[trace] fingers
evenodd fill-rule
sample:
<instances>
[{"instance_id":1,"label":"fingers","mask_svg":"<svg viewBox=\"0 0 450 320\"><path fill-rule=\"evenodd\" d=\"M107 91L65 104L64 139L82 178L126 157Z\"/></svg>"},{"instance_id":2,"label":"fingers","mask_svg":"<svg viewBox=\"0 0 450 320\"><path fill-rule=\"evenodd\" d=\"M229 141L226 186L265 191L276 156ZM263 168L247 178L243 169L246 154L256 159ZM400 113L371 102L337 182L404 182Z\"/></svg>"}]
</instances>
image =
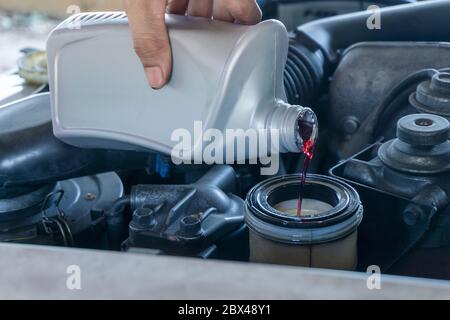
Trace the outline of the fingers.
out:
<instances>
[{"instance_id":1,"label":"fingers","mask_svg":"<svg viewBox=\"0 0 450 320\"><path fill-rule=\"evenodd\" d=\"M260 22L262 18L262 14L260 9L258 5L255 0L215 0L223 3L223 5L227 8L229 12L236 22L243 24L256 24Z\"/></svg>"},{"instance_id":2,"label":"fingers","mask_svg":"<svg viewBox=\"0 0 450 320\"><path fill-rule=\"evenodd\" d=\"M235 18L232 16L224 2L224 1L219 0L219 1L216 0L215 2L214 0L213 16L215 20L219 20L229 22L234 22Z\"/></svg>"},{"instance_id":3,"label":"fingers","mask_svg":"<svg viewBox=\"0 0 450 320\"><path fill-rule=\"evenodd\" d=\"M187 11L188 7L189 0L169 0L167 7L167 12L173 14L181 15L185 15L186 11Z\"/></svg>"},{"instance_id":4,"label":"fingers","mask_svg":"<svg viewBox=\"0 0 450 320\"><path fill-rule=\"evenodd\" d=\"M142 63L149 83L152 88L158 89L164 86L170 77L172 66L171 52L168 35L165 23L166 0L123 0L124 8L127 13L131 30L133 35L134 48Z\"/></svg>"},{"instance_id":5,"label":"fingers","mask_svg":"<svg viewBox=\"0 0 450 320\"><path fill-rule=\"evenodd\" d=\"M236 22L244 24L255 24L261 21L262 16L261 11L256 1L257 0L169 0L167 8L167 12L177 14L209 18L214 17L213 19L231 22Z\"/></svg>"},{"instance_id":6,"label":"fingers","mask_svg":"<svg viewBox=\"0 0 450 320\"><path fill-rule=\"evenodd\" d=\"M261 21L261 11L255 0L169 0L123 0L125 10L128 16L130 26L133 36L134 48L143 65L150 86L156 89L163 87L167 82L170 76L172 69L172 58L171 51L167 29L165 23L165 11L176 14L189 14L187 15L209 18L214 17L215 19L246 24L255 24Z\"/></svg>"},{"instance_id":7,"label":"fingers","mask_svg":"<svg viewBox=\"0 0 450 320\"><path fill-rule=\"evenodd\" d=\"M208 18L211 18L213 13L213 0L191 0L190 2L189 0L188 12L187 10L188 15L192 16Z\"/></svg>"}]
</instances>

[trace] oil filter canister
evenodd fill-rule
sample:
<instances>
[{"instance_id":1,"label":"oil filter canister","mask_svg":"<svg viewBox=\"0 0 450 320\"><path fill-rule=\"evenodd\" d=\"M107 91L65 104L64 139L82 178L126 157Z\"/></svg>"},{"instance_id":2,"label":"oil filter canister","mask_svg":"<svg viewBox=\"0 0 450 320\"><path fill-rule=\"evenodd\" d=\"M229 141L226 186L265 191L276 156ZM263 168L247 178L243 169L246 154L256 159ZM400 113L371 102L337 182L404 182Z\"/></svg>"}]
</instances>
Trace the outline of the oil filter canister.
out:
<instances>
[{"instance_id":1,"label":"oil filter canister","mask_svg":"<svg viewBox=\"0 0 450 320\"><path fill-rule=\"evenodd\" d=\"M297 216L297 200L300 190L300 179L298 175L286 175L265 180L254 187L247 196L245 208L245 219L250 231L250 261L254 262L349 270L353 270L357 263L357 229L363 217L363 208L356 190L347 184L331 177L318 175L308 175L302 191L303 201L301 215Z\"/></svg>"}]
</instances>

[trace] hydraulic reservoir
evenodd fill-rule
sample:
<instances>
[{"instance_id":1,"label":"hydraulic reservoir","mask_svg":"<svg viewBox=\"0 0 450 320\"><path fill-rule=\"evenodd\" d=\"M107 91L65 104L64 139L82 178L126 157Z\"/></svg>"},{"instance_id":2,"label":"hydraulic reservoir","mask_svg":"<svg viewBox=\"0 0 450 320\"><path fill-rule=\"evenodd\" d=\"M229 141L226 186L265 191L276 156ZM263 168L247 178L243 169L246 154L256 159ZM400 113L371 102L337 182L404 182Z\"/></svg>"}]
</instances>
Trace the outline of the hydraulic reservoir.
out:
<instances>
[{"instance_id":1,"label":"hydraulic reservoir","mask_svg":"<svg viewBox=\"0 0 450 320\"><path fill-rule=\"evenodd\" d=\"M245 207L245 220L249 230L250 261L255 262L335 269L352 270L357 266L357 230L363 218L363 208L358 194L355 189L343 182L327 176L317 175L309 175L302 190L298 175L287 175L270 178L256 185L247 195ZM301 214L297 216L297 197L301 189L304 196Z\"/></svg>"}]
</instances>

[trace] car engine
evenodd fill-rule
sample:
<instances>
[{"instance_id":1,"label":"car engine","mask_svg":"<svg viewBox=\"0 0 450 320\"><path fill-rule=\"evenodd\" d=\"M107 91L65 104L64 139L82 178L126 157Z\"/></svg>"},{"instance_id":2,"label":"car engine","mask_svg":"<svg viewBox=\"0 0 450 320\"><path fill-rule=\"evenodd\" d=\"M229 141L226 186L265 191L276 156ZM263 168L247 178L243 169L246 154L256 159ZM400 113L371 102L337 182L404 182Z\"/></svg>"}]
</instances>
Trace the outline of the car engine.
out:
<instances>
[{"instance_id":1,"label":"car engine","mask_svg":"<svg viewBox=\"0 0 450 320\"><path fill-rule=\"evenodd\" d=\"M362 271L373 265L378 266L383 273L450 280L450 38L449 1L425 1L381 8L381 29L369 29L366 24L371 12L331 13L295 27L291 17L286 23L288 35L287 59L282 73L285 104L309 108L317 115L319 130L305 186L300 186L300 174L306 155L288 150L281 154L278 173L268 176L260 174L263 164L238 161L234 164L173 164L170 154L145 148L129 149L108 139L107 148L99 148L106 140L91 143L87 139L61 139L55 136L55 117L61 110L52 109L52 87L44 84L29 95L0 102L0 241L7 242L96 249L159 255L165 255ZM299 191L303 192L303 205L314 212L299 219L294 215L279 215L295 208ZM263 6L265 17L283 19L286 7ZM123 14L82 14L81 19L125 19ZM149 125L170 126L159 119L158 111L153 111ZM85 115L101 101L101 97L88 109L90 101L80 99ZM65 83L58 95L72 98L69 84ZM263 61L265 73L272 72L272 61ZM80 89L85 80L79 77L75 82ZM92 120L104 121L92 111Z\"/></svg>"}]
</instances>

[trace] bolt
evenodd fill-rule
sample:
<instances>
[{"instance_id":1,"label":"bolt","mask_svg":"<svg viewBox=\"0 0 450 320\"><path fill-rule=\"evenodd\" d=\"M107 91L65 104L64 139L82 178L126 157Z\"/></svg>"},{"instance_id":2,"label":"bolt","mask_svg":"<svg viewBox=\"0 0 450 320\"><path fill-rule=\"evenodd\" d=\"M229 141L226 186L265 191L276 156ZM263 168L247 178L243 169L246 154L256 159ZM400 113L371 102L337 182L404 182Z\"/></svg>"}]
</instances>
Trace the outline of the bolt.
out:
<instances>
[{"instance_id":1,"label":"bolt","mask_svg":"<svg viewBox=\"0 0 450 320\"><path fill-rule=\"evenodd\" d=\"M156 225L156 221L153 210L149 208L137 208L133 213L133 222L141 226L150 227L154 227L152 226Z\"/></svg>"},{"instance_id":2,"label":"bolt","mask_svg":"<svg viewBox=\"0 0 450 320\"><path fill-rule=\"evenodd\" d=\"M409 204L405 209L402 214L403 222L409 226L413 226L417 224L421 219L424 214L422 209L418 206L413 204Z\"/></svg>"},{"instance_id":3,"label":"bolt","mask_svg":"<svg viewBox=\"0 0 450 320\"><path fill-rule=\"evenodd\" d=\"M96 194L92 193L87 193L84 198L85 200L90 201L95 200L96 198Z\"/></svg>"},{"instance_id":4,"label":"bolt","mask_svg":"<svg viewBox=\"0 0 450 320\"><path fill-rule=\"evenodd\" d=\"M344 121L343 127L346 134L351 134L355 133L358 129L360 125L359 120L356 118L352 116L348 116Z\"/></svg>"},{"instance_id":5,"label":"bolt","mask_svg":"<svg viewBox=\"0 0 450 320\"><path fill-rule=\"evenodd\" d=\"M201 219L196 215L191 215L185 217L181 219L180 224L180 230L182 235L186 237L194 237L199 235L200 234L202 225L201 224Z\"/></svg>"}]
</instances>

